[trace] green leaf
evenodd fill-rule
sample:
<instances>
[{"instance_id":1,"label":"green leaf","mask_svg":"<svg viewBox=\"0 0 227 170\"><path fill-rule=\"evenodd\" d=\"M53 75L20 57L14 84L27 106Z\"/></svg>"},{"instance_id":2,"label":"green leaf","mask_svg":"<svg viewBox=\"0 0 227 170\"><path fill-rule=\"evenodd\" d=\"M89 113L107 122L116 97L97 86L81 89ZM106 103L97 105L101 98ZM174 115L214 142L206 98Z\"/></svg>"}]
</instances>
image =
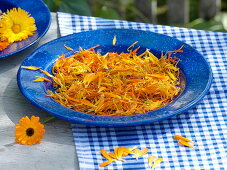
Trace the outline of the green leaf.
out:
<instances>
[{"instance_id":1,"label":"green leaf","mask_svg":"<svg viewBox=\"0 0 227 170\"><path fill-rule=\"evenodd\" d=\"M62 0L61 4L59 8L59 11L64 12L76 14L86 16L91 16L91 11L89 6L86 0Z\"/></svg>"},{"instance_id":2,"label":"green leaf","mask_svg":"<svg viewBox=\"0 0 227 170\"><path fill-rule=\"evenodd\" d=\"M219 14L214 17L214 20L218 22L222 23L222 24L226 32L227 30L227 12L220 12Z\"/></svg>"},{"instance_id":3,"label":"green leaf","mask_svg":"<svg viewBox=\"0 0 227 170\"><path fill-rule=\"evenodd\" d=\"M114 10L110 8L108 8L105 6L103 7L98 11L96 15L98 16L96 17L99 17L111 19L120 19L120 17L118 13Z\"/></svg>"},{"instance_id":4,"label":"green leaf","mask_svg":"<svg viewBox=\"0 0 227 170\"><path fill-rule=\"evenodd\" d=\"M131 4L135 1L133 0L120 0L119 3L120 5L127 6L129 4Z\"/></svg>"},{"instance_id":5,"label":"green leaf","mask_svg":"<svg viewBox=\"0 0 227 170\"><path fill-rule=\"evenodd\" d=\"M45 124L49 122L54 120L55 119L57 118L53 116L45 118L45 120L41 123Z\"/></svg>"},{"instance_id":6,"label":"green leaf","mask_svg":"<svg viewBox=\"0 0 227 170\"><path fill-rule=\"evenodd\" d=\"M134 14L134 18L137 17L139 17L143 22L150 23L151 21L139 10L134 6L129 6L128 9L129 10Z\"/></svg>"},{"instance_id":7,"label":"green leaf","mask_svg":"<svg viewBox=\"0 0 227 170\"><path fill-rule=\"evenodd\" d=\"M60 0L42 0L45 2L43 3L47 3L46 4L50 10L52 12L56 12L58 9L59 3L60 5Z\"/></svg>"},{"instance_id":8,"label":"green leaf","mask_svg":"<svg viewBox=\"0 0 227 170\"><path fill-rule=\"evenodd\" d=\"M179 25L175 24L171 26L178 26L190 28L203 30L216 31L220 31L224 32L227 30L225 30L222 22L215 21L214 19L208 20L210 21L205 21L204 19L200 18L197 19L187 24Z\"/></svg>"}]
</instances>

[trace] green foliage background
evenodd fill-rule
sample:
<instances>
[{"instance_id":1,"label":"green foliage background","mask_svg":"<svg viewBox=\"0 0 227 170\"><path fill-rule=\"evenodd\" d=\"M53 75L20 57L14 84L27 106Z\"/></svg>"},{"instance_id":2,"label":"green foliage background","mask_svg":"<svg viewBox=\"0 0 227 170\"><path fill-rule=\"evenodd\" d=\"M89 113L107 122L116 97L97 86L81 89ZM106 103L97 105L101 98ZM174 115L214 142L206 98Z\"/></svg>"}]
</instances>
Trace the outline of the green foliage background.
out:
<instances>
[{"instance_id":1,"label":"green foliage background","mask_svg":"<svg viewBox=\"0 0 227 170\"><path fill-rule=\"evenodd\" d=\"M131 21L137 21L149 23L153 22L147 18L141 11L137 9L134 3L134 0L43 0L47 5L52 12L56 12L58 11L71 13L81 15L89 16L93 16L112 19L119 19ZM204 20L198 17L198 0L190 0L190 21L188 24L184 24L178 25L174 24L174 26L179 26L198 29L216 31L220 31L227 32L227 1L222 0L222 6L221 13L209 20ZM167 5L166 0L157 0L158 5L157 14L158 24L167 25Z\"/></svg>"}]
</instances>

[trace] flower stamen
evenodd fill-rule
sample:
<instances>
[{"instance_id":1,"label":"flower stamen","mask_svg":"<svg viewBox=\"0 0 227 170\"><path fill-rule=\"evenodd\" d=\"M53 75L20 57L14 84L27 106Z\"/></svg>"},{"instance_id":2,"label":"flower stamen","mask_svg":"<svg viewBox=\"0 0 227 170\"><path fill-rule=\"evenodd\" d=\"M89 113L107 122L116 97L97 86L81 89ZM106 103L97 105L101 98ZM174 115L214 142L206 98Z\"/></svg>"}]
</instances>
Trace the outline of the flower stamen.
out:
<instances>
[{"instance_id":1,"label":"flower stamen","mask_svg":"<svg viewBox=\"0 0 227 170\"><path fill-rule=\"evenodd\" d=\"M21 26L18 24L14 24L12 27L12 31L16 34L19 34L17 33L21 32Z\"/></svg>"},{"instance_id":2,"label":"flower stamen","mask_svg":"<svg viewBox=\"0 0 227 170\"><path fill-rule=\"evenodd\" d=\"M34 129L32 128L28 128L26 131L27 136L33 136L34 134Z\"/></svg>"}]
</instances>

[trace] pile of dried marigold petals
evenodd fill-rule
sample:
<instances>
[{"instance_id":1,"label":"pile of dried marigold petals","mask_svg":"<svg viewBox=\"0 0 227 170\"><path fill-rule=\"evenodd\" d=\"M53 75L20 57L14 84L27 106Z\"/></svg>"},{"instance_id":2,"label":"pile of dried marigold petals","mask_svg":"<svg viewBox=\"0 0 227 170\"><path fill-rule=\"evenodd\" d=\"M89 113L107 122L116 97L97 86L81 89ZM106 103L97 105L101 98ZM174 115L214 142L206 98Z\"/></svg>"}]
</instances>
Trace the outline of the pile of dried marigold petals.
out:
<instances>
[{"instance_id":1,"label":"pile of dried marigold petals","mask_svg":"<svg viewBox=\"0 0 227 170\"><path fill-rule=\"evenodd\" d=\"M182 52L182 50L171 51L168 55L162 55L160 59L155 56L148 50L141 54L137 55L138 48L127 53L119 53L110 52L103 55L100 54L94 50L98 46L96 46L86 50L81 49L73 55L66 57L63 55L56 61L52 69L53 77L51 77L53 81L53 86L57 88L56 92L49 91L47 96L51 97L62 105L75 110L92 114L104 116L125 116L144 113L164 106L171 102L176 95L180 92L179 68L177 66L179 60L171 56L170 53L178 52ZM73 51L70 47L65 46L68 50Z\"/></svg>"},{"instance_id":2,"label":"pile of dried marigold petals","mask_svg":"<svg viewBox=\"0 0 227 170\"><path fill-rule=\"evenodd\" d=\"M181 145L189 147L193 148L192 147L194 146L187 142L194 142L192 140L179 135L175 135L174 138L175 139L179 141L178 144Z\"/></svg>"},{"instance_id":3,"label":"pile of dried marigold petals","mask_svg":"<svg viewBox=\"0 0 227 170\"><path fill-rule=\"evenodd\" d=\"M124 161L123 157L125 157L131 154L134 159L135 157L138 161L138 158L143 156L143 155L147 154L149 150L146 148L145 148L141 150L135 147L131 148L121 147L117 147L119 148L114 148L114 152L105 152L107 151L103 149L99 150L103 157L107 159L108 160L104 162L99 165L100 167L104 167L115 161L119 160L120 161ZM155 168L162 160L162 158L159 158L155 160L156 157L154 156L152 156L148 158L148 164L153 168Z\"/></svg>"}]
</instances>

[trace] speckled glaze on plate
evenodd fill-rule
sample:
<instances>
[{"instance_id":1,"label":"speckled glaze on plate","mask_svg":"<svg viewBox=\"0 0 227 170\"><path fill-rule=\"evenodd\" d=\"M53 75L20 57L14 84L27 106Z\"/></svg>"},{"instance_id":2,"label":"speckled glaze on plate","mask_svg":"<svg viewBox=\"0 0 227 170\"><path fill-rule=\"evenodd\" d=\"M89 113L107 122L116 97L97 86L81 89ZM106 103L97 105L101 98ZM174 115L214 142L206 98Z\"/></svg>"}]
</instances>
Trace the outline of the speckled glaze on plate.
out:
<instances>
[{"instance_id":1,"label":"speckled glaze on plate","mask_svg":"<svg viewBox=\"0 0 227 170\"><path fill-rule=\"evenodd\" d=\"M114 127L121 126L131 126L145 124L163 120L171 117L177 114L185 112L199 102L206 94L209 90L212 80L212 74L211 69L205 58L190 46L174 38L152 32L127 29L106 29L102 30L97 30L78 33L56 39L40 47L30 55L23 61L22 66L41 66L45 71L50 71L58 56L64 53L67 57L73 53L64 48L64 44L74 49L78 49L79 46L85 49L92 47L98 44L101 46L96 49L103 54L107 52L126 52L129 46L136 41L140 42L134 46L136 47L141 46L139 53L143 52L148 47L155 55L160 56L161 53L177 49L183 45L184 45L184 53L177 53L176 56L181 59L179 66L186 78L185 89L175 100L165 107L149 112L142 114L130 116L109 117L99 116L78 112L67 108L54 101L53 99L45 96L47 89L52 89L50 82L34 82L35 76L45 76L38 71L32 71L19 68L17 78L19 88L24 96L33 104L57 117L71 122L97 126L110 126ZM112 46L112 42L114 35L117 37L117 42L115 46Z\"/></svg>"},{"instance_id":2,"label":"speckled glaze on plate","mask_svg":"<svg viewBox=\"0 0 227 170\"><path fill-rule=\"evenodd\" d=\"M0 59L3 58L8 57L21 51L26 49L32 45L45 35L49 28L51 21L50 11L49 11L48 7L44 4L42 0L0 0L0 11L1 9L3 13L4 12L8 9L17 8L21 8L25 10L30 13L32 17L34 17L37 28L37 30L34 35L33 35L22 41L12 43L9 47L0 52Z\"/></svg>"}]
</instances>

